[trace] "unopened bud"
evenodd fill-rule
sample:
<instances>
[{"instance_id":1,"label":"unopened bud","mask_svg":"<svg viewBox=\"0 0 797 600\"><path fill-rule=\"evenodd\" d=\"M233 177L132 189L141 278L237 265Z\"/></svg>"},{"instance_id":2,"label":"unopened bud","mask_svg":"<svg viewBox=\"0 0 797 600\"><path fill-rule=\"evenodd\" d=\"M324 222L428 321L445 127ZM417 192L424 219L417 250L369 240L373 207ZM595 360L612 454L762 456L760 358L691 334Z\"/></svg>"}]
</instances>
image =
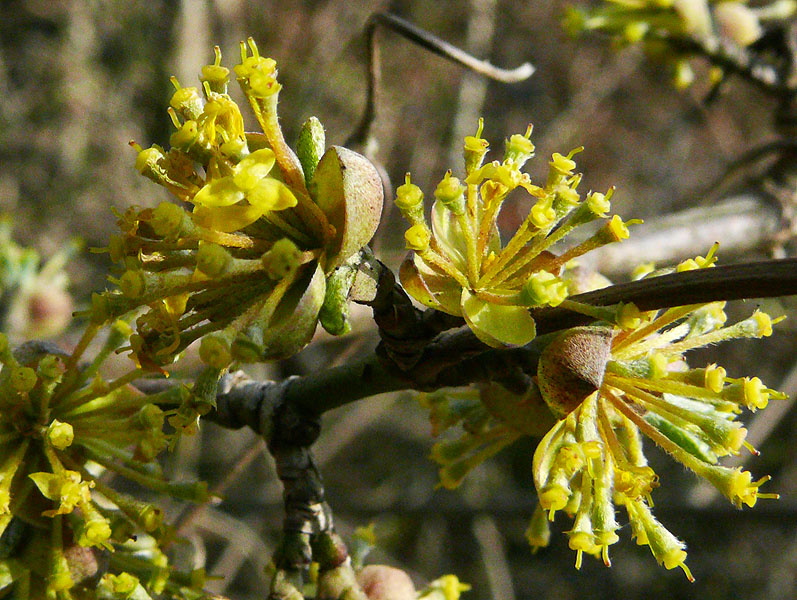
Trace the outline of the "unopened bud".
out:
<instances>
[{"instance_id":1,"label":"unopened bud","mask_svg":"<svg viewBox=\"0 0 797 600\"><path fill-rule=\"evenodd\" d=\"M283 238L274 243L270 250L263 255L261 259L267 274L272 280L280 280L288 275L299 267L302 253L293 241L287 238Z\"/></svg>"}]
</instances>

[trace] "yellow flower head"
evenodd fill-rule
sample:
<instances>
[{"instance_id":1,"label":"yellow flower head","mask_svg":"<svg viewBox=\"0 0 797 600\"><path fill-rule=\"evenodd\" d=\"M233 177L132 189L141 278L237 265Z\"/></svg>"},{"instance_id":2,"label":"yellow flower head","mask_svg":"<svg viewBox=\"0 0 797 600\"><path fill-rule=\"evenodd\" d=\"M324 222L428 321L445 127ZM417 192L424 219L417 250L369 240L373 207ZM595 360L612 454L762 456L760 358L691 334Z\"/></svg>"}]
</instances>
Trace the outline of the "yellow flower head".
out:
<instances>
[{"instance_id":1,"label":"yellow flower head","mask_svg":"<svg viewBox=\"0 0 797 600\"><path fill-rule=\"evenodd\" d=\"M770 477L754 480L748 471L719 465L720 457L746 449L756 452L746 441L747 429L736 419L745 407L752 411L765 407L770 398L785 399L785 394L767 388L758 378L730 378L725 369L713 363L704 368L688 368L684 354L692 349L738 338L758 338L771 335L773 319L759 311L729 326L721 302L648 312L639 311L633 304L618 305L611 323L568 329L546 342L538 364L536 383L521 397L495 384L464 390L443 390L422 396L422 403L429 409L434 435L461 425L461 435L441 439L433 446L432 457L440 466L440 483L445 488L457 488L470 471L524 434L542 438L534 453L532 469L539 502L526 535L534 548L548 544L549 523L560 510L573 518L568 544L576 553L576 566L580 568L585 554L596 557L610 567L609 547L619 540L619 524L615 517L617 505L624 506L637 544L648 546L655 559L667 569L681 568L690 580L685 545L656 520L651 511L653 492L661 483L644 455L643 438L647 437L690 470L712 484L736 507L753 506L758 499L778 497L760 489ZM711 268L716 261L715 247L705 256L682 262L691 268ZM549 272L539 277L538 286L554 280ZM529 284L525 293L539 293ZM559 159L562 169L570 166ZM661 272L648 269L645 274Z\"/></svg>"},{"instance_id":2,"label":"yellow flower head","mask_svg":"<svg viewBox=\"0 0 797 600\"><path fill-rule=\"evenodd\" d=\"M27 528L18 542L11 542L12 557L3 559L1 566L12 560L14 567L4 586L17 586L19 593L34 586L53 597L82 583L72 576L79 571L74 564L76 553L84 557L88 551L71 551L69 546L94 547L125 554L132 536L147 532L156 545L165 539L166 530L162 526L162 513L149 504L117 491L96 477L98 471L110 471L158 493L198 500L207 498L206 489L194 483L175 484L163 477L154 458L170 443L163 429L165 418L162 406L181 406L191 391L177 388L166 393L147 396L129 385L145 373L138 368L111 380L104 379L101 371L104 360L128 339L130 327L120 322L109 328L107 340L93 361L85 363L80 356L99 329L91 324L75 350L69 356L50 343L28 342L11 351L5 336L0 333L0 481L0 536L13 526ZM146 574L153 567L146 557L140 557L136 569ZM23 386L15 373L26 373ZM45 555L48 564L39 564ZM12 541L16 534L3 537Z\"/></svg>"},{"instance_id":3,"label":"yellow flower head","mask_svg":"<svg viewBox=\"0 0 797 600\"><path fill-rule=\"evenodd\" d=\"M306 124L295 152L286 144L276 115L279 90L275 60L261 56L253 40L241 47L241 63L232 69L263 133L246 133L242 113L227 91L228 70L221 65L221 53L216 47L214 63L202 68L202 88L184 87L173 77L175 90L168 113L175 127L169 151L157 146L139 150L135 168L170 192L183 204L165 202L153 209L129 209L119 220L121 232L109 245L111 256L122 272L110 279L120 291L95 296L89 316L96 323L102 323L144 306L129 344L135 361L144 368L159 371L195 340L202 339L200 355L216 368L225 368L234 360L255 361L286 357L301 349L313 336L324 301L345 308L350 288L336 287L328 293L327 280L370 240L380 219L383 186L374 166L363 157L342 147L325 148L324 129L315 118ZM347 328L335 325L338 334Z\"/></svg>"},{"instance_id":4,"label":"yellow flower head","mask_svg":"<svg viewBox=\"0 0 797 600\"><path fill-rule=\"evenodd\" d=\"M648 545L657 561L669 569L680 566L691 580L684 545L655 520L650 511L652 490L660 483L642 453L642 436L648 437L679 462L714 485L736 506L753 506L759 498L776 498L777 494L761 493L758 488L770 478L766 477L753 483L751 473L718 465L719 458L728 454L738 454L742 446L752 449L745 441L747 430L735 419L744 407L754 410L765 407L768 397L785 398L783 394L766 388L757 378L731 379L717 364L698 369L687 368L684 353L693 348L742 337L760 337L771 334L771 319L758 311L741 322L726 327L722 302L706 305L671 308L657 313L641 313L624 306L616 327L598 325L567 330L552 341L543 351L538 368L538 379L543 398L560 420L545 436L535 452L534 473L542 509L553 514L576 502L576 524L585 502L590 502L589 525L596 528L596 500L600 491L607 487L613 493L606 497L606 514L614 514L614 503L625 506L638 543ZM592 444L596 451L593 460L575 469L563 467L571 463L572 448ZM683 263L689 268L709 268L715 263L714 248L705 259L701 257ZM592 531L587 538L599 546L598 535ZM574 549L588 552L588 545Z\"/></svg>"},{"instance_id":5,"label":"yellow flower head","mask_svg":"<svg viewBox=\"0 0 797 600\"><path fill-rule=\"evenodd\" d=\"M516 134L507 139L503 160L483 163L489 144L481 138L482 120L476 135L466 137L464 146L465 178L461 180L448 171L435 189L430 226L423 216L422 191L407 178L397 191L396 204L411 225L405 235L408 249L415 251L401 268L401 283L418 301L437 310L463 317L476 335L488 345L525 344L536 336L535 323L528 311L529 307L555 306L565 301L568 287L559 275L567 262L599 246L627 238L626 224L615 215L598 234L557 256L549 250L577 227L608 215L610 194L589 193L583 200L577 190L581 176L574 173L576 166L573 156L580 148L567 155L554 154L549 166L549 175L544 186L535 185L520 168L533 156L534 146L530 140L531 126L524 135ZM532 200L529 214L506 244L502 243L497 223L500 208L511 192L520 189Z\"/></svg>"}]
</instances>

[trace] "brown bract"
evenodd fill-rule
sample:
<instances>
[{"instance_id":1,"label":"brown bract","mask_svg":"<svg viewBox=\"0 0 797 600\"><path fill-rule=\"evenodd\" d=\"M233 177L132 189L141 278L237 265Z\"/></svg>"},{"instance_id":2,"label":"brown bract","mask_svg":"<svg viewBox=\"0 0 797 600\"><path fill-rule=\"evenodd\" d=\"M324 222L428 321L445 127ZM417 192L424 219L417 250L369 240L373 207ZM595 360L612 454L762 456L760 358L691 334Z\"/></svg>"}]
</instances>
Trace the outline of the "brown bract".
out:
<instances>
[{"instance_id":1,"label":"brown bract","mask_svg":"<svg viewBox=\"0 0 797 600\"><path fill-rule=\"evenodd\" d=\"M383 201L383 189L381 179L373 164L360 154L339 146L332 146L325 152L318 165L312 182L314 198L337 232L328 246L326 268L328 272L340 265L370 241L376 230L381 216Z\"/></svg>"}]
</instances>

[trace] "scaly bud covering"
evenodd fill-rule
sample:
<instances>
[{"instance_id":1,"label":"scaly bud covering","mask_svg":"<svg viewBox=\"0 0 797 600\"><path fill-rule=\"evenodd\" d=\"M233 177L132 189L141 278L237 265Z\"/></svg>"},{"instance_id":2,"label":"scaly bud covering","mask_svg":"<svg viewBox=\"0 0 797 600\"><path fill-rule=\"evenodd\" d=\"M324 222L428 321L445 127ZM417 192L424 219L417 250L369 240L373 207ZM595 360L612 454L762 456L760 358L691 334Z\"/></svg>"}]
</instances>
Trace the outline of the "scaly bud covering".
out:
<instances>
[{"instance_id":1,"label":"scaly bud covering","mask_svg":"<svg viewBox=\"0 0 797 600\"><path fill-rule=\"evenodd\" d=\"M480 119L477 134L464 139L465 178L461 180L448 171L435 189L430 226L426 222L423 211L423 194L418 186L411 183L409 174L397 191L396 204L411 225L405 233L406 247L414 252L400 268L401 283L411 295L426 306L464 318L475 334L484 342L492 346L527 344L536 336L535 323L528 311L530 307L555 306L567 301L567 283L561 276L562 269L569 261L599 246L624 239L629 235L626 225L616 214L596 235L556 256L548 250L577 227L607 217L612 189L605 194L589 193L583 201L577 189L581 176L576 174L573 156L580 148L564 156L555 152L550 162L548 178L544 186L535 185L520 169L533 155L534 147L530 139L532 128L528 127L524 135L516 134L507 139L503 161L483 162L489 144L481 138L483 123ZM498 213L506 196L519 187L532 199L530 212L506 245L502 245L497 224ZM580 304L568 302L568 309L581 310Z\"/></svg>"},{"instance_id":2,"label":"scaly bud covering","mask_svg":"<svg viewBox=\"0 0 797 600\"><path fill-rule=\"evenodd\" d=\"M154 209L130 209L118 220L122 232L108 245L112 259L120 265L120 273L110 279L122 293L110 292L92 299L91 320L99 325L143 306L131 342L132 358L143 368L156 371L171 363L190 343L203 337L200 356L212 366L223 369L233 360L265 360L298 351L313 336L328 277L370 241L379 222L382 205L382 182L374 166L359 154L336 146L325 151L323 127L315 117L308 120L299 138L297 154L286 144L276 114L280 87L275 60L261 56L253 39L241 45L241 63L232 69L263 133L246 133L240 109L227 92L229 70L221 65L220 48L214 48L214 62L202 68L201 89L184 87L173 77L176 90L168 113L175 127L169 151L156 146L146 149L132 143L138 152L136 168L188 206L165 202Z\"/></svg>"}]
</instances>

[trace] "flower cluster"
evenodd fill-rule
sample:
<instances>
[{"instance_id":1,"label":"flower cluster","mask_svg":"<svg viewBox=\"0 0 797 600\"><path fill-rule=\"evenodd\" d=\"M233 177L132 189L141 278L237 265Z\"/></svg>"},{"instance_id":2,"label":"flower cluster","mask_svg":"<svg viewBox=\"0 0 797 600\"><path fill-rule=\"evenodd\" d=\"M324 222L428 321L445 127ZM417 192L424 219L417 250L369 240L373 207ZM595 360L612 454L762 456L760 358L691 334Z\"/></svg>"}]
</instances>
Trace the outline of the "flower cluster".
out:
<instances>
[{"instance_id":1,"label":"flower cluster","mask_svg":"<svg viewBox=\"0 0 797 600\"><path fill-rule=\"evenodd\" d=\"M72 599L74 591L93 589L92 579L99 571L103 556L107 553L111 571L138 578L148 595L166 591L183 598L180 588L193 585L174 578L160 546L170 535L159 508L114 489L101 474L115 474L158 493L196 502L208 500L207 485L197 482L172 482L165 478L155 458L171 442L163 430L165 419L186 401L187 389L175 388L163 394L145 395L129 384L144 374L140 368L112 380L105 380L100 369L106 358L130 337L129 324L119 321L112 326L104 346L89 364L79 365L80 356L96 329L91 327L71 356L49 343L29 342L12 351L5 336L0 334L0 504L0 530L4 543L4 554L0 564L0 589L15 589L15 597ZM197 578L192 587L201 590L201 582ZM174 405L172 412L160 407Z\"/></svg>"},{"instance_id":2,"label":"flower cluster","mask_svg":"<svg viewBox=\"0 0 797 600\"><path fill-rule=\"evenodd\" d=\"M98 324L143 306L130 344L138 364L153 369L170 363L189 343L202 338L200 354L206 364L222 369L235 359L249 362L289 356L303 347L311 338L321 313L323 322L334 334L346 331L347 322L341 318L351 286L353 267L360 249L370 240L378 224L382 205L382 183L373 165L362 156L341 147L324 148L324 131L317 119L307 120L299 140L296 154L285 142L277 118L278 81L274 60L260 56L253 40L241 45L241 63L234 68L235 75L264 133L246 133L240 109L226 92L230 71L222 66L218 47L214 64L202 68L202 88L183 87L176 81L169 113L176 128L168 151L158 146L139 150L136 169L171 192L179 203L163 202L154 209L129 209L120 219L121 234L113 237L108 247L112 260L121 266L121 274L112 280L120 290L94 296L89 317ZM336 310L321 311L328 304Z\"/></svg>"},{"instance_id":3,"label":"flower cluster","mask_svg":"<svg viewBox=\"0 0 797 600\"><path fill-rule=\"evenodd\" d=\"M708 0L605 0L593 8L570 7L565 22L566 28L575 34L585 31L599 31L610 34L621 43L644 43L652 56L664 56L673 66L675 85L681 88L689 86L694 80L694 74L690 65L688 52L663 51L662 43L668 39L697 39L709 49L716 49L720 43L729 43L741 48L748 47L763 36L767 22L788 22L797 12L797 2L793 0L774 0L751 7L746 1ZM716 67L710 74L717 81L722 78L722 70Z\"/></svg>"},{"instance_id":4,"label":"flower cluster","mask_svg":"<svg viewBox=\"0 0 797 600\"><path fill-rule=\"evenodd\" d=\"M422 191L407 178L397 190L396 204L410 224L405 236L407 247L414 252L402 265L400 275L402 284L418 301L434 309L462 317L481 340L492 346L507 344L524 345L536 336L535 322L529 313L529 307L565 305L579 311L578 304L567 300L567 284L560 276L565 264L592 249L629 237L626 225L618 215L606 220L611 193L588 193L583 199L577 190L581 177L572 158L579 148L564 156L555 152L550 162L547 180L543 186L535 185L521 167L534 155L534 146L530 140L531 127L522 135L513 135L506 142L503 160L484 163L489 144L481 135L483 125L481 120L476 135L466 137L464 146L465 178L462 182L449 171L435 189L430 226L425 218ZM533 202L527 217L504 246L496 223L502 204L516 188L523 190ZM588 239L557 256L548 251L576 228L599 219L606 219L604 226Z\"/></svg>"},{"instance_id":5,"label":"flower cluster","mask_svg":"<svg viewBox=\"0 0 797 600\"><path fill-rule=\"evenodd\" d=\"M533 472L540 503L526 535L534 547L548 545L548 523L560 509L575 519L569 534L569 546L577 552L576 567L580 567L583 553L598 556L609 567L609 546L618 541L615 505L624 506L637 544L647 545L658 562L668 569L680 566L691 580L684 545L653 516L651 494L660 481L644 456L642 438L647 437L680 463L716 487L735 507L754 506L759 498L777 498L777 494L759 491L769 476L754 481L749 471L718 465L719 457L738 453L742 447L755 451L745 440L747 431L735 418L745 409L752 411L765 408L770 398L783 399L786 395L766 387L757 377L731 378L720 365L690 369L683 355L689 350L732 339L771 336L773 320L758 310L747 319L727 326L723 302L649 312L627 311L621 325L598 324L564 331L544 346L538 366L536 385L520 398L493 384L485 389L432 394L425 399L436 433L460 423L464 432L459 438L437 442L431 456L441 464L441 482L447 488L457 487L469 470L522 435L543 436L534 454ZM678 270L711 267L715 260L713 253L679 264Z\"/></svg>"}]
</instances>

